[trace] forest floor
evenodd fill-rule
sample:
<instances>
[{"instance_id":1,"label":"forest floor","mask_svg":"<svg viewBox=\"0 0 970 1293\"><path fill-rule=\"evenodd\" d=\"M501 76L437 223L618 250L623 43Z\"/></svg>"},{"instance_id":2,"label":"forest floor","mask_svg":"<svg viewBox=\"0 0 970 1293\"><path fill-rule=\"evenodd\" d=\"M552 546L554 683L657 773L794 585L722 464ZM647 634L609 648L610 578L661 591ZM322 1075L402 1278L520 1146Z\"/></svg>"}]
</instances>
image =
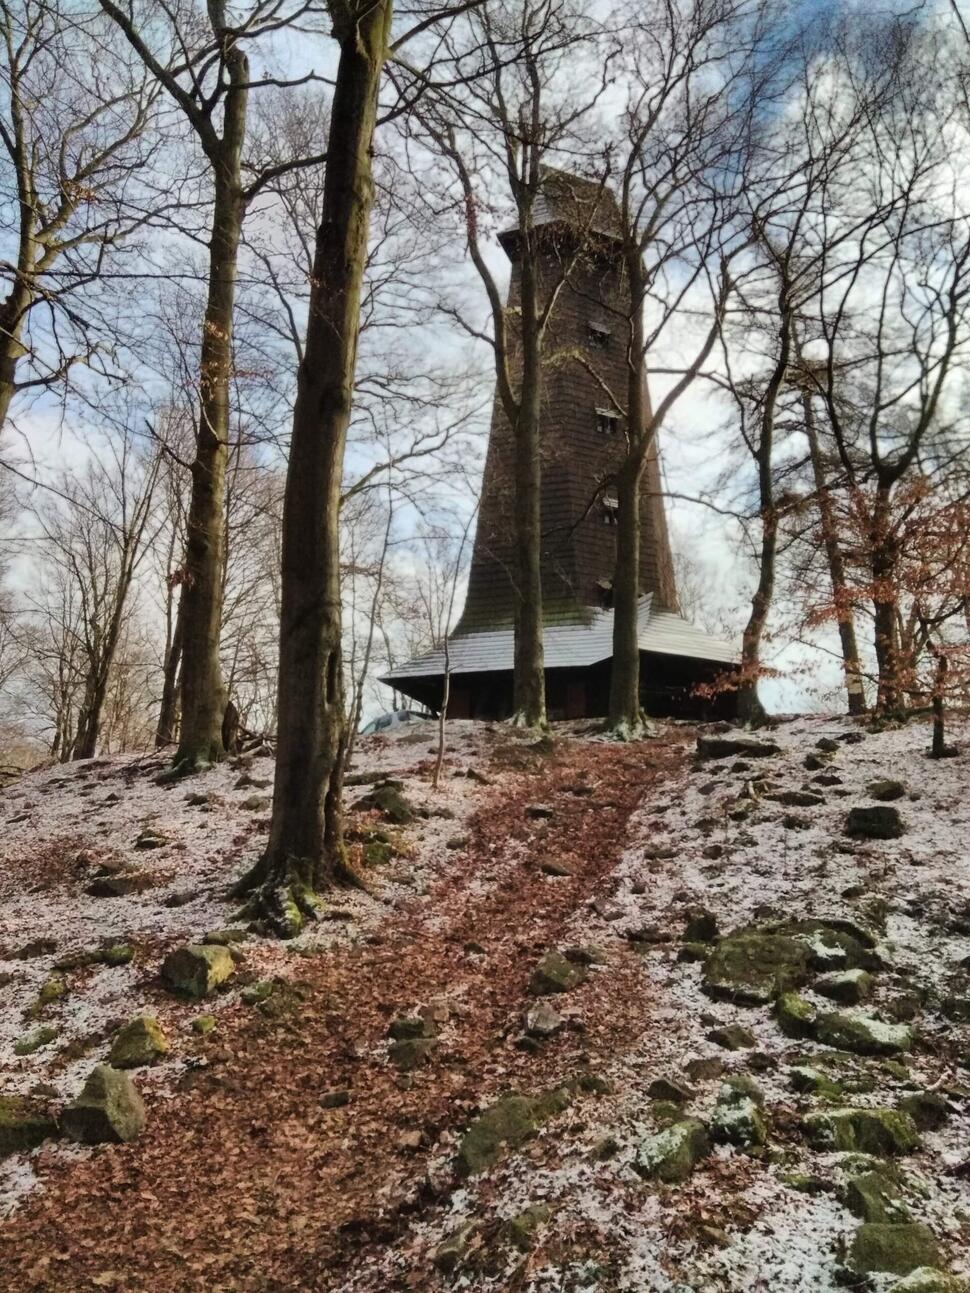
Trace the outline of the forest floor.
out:
<instances>
[{"instance_id":1,"label":"forest floor","mask_svg":"<svg viewBox=\"0 0 970 1293\"><path fill-rule=\"evenodd\" d=\"M153 1064L129 1070L147 1109L147 1127L131 1144L84 1146L56 1137L0 1160L0 1290L138 1293L338 1293L450 1289L547 1293L826 1293L837 1288L940 1293L970 1270L970 755L931 762L925 724L876 733L839 718L786 721L761 737L779 748L698 758L695 739L743 735L671 724L649 743L614 745L573 724L539 744L502 726L452 722L440 790L432 790L433 727L359 742L349 805L391 777L414 818L388 824L400 799L350 812L352 846L374 892L339 891L301 937L283 944L237 929L228 886L258 855L267 831L273 759L259 752L174 786L158 786L159 758L108 758L32 772L0 796L0 1155L24 1112L57 1120L132 1017L154 1016L169 1046ZM215 992L194 1002L170 993L159 971L168 952L208 937L231 946L235 972ZM898 817L899 836L875 840L845 833L848 812L876 807L865 829ZM951 1272L903 1278L912 1266Z\"/></svg>"}]
</instances>

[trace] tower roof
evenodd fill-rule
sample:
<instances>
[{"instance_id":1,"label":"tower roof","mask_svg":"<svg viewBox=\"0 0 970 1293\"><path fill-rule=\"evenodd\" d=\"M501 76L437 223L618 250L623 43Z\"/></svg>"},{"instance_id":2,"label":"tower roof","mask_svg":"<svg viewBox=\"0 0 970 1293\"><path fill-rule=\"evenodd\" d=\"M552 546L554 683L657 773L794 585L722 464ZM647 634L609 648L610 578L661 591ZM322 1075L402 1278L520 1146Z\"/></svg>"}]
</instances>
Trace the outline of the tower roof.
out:
<instances>
[{"instance_id":1,"label":"tower roof","mask_svg":"<svg viewBox=\"0 0 970 1293\"><path fill-rule=\"evenodd\" d=\"M541 171L540 190L533 207L533 227L538 228L558 228L564 231L578 232L587 237L602 238L618 243L621 233L620 210L613 190L602 180L587 178L545 165ZM513 257L521 232L516 226L499 234L499 240L508 255Z\"/></svg>"}]
</instances>

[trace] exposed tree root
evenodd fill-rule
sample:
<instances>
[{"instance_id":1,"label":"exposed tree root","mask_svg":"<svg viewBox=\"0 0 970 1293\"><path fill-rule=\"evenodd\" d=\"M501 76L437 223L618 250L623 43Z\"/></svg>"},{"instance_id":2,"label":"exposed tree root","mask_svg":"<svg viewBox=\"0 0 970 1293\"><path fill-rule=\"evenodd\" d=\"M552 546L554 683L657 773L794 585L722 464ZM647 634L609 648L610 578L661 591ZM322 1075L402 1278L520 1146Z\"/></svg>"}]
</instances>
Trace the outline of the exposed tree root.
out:
<instances>
[{"instance_id":1,"label":"exposed tree root","mask_svg":"<svg viewBox=\"0 0 970 1293\"><path fill-rule=\"evenodd\" d=\"M656 724L642 710L634 723L625 719L607 726L605 732L606 738L621 742L632 742L656 738L659 730Z\"/></svg>"},{"instance_id":2,"label":"exposed tree root","mask_svg":"<svg viewBox=\"0 0 970 1293\"><path fill-rule=\"evenodd\" d=\"M206 771L214 766L213 761L197 755L191 755L180 758L155 779L157 785L171 784Z\"/></svg>"}]
</instances>

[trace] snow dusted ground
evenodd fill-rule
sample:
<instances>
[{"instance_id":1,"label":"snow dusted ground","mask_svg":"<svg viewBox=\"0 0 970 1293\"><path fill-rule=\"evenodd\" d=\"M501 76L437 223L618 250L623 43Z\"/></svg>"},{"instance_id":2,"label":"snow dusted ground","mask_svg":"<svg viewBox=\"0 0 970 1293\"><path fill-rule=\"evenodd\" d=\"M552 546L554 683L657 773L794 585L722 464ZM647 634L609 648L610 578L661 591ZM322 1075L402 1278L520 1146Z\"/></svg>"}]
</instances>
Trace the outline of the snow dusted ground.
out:
<instances>
[{"instance_id":1,"label":"snow dusted ground","mask_svg":"<svg viewBox=\"0 0 970 1293\"><path fill-rule=\"evenodd\" d=\"M837 1255L859 1225L839 1198L849 1170L841 1155L813 1153L798 1134L799 1119L819 1103L792 1090L786 1068L825 1047L783 1036L769 1009L713 1001L701 992L701 965L676 960L687 909L702 906L716 915L721 933L769 918L848 917L871 927L877 899L889 908L879 949L888 966L864 1011L879 1018L889 999L915 983L921 992L944 992L970 952L970 757L929 761L929 728L923 724L868 735L856 745L843 742L825 770L840 781L820 786L803 764L820 740L860 731L847 720L807 718L781 724L770 736L784 752L733 770L736 759L702 763L646 801L631 821L630 840L607 901L578 913L565 940L604 947L609 959L590 976L609 976L630 932L652 925L668 933L642 954L643 1033L603 1071L615 1094L584 1103L518 1153L452 1194L439 1215L414 1227L404 1246L387 1254L377 1269L401 1279L416 1249L429 1254L465 1222L507 1220L531 1205L548 1204L553 1216L524 1265L508 1264L494 1274L457 1272L453 1288L499 1290L513 1286L540 1293L587 1289L613 1293L830 1293L845 1285ZM954 1274L970 1275L970 1081L953 1060L958 1046L966 1056L967 1036L933 1010L932 997L915 1021L922 1041L909 1061L909 1080L882 1073L876 1091L846 1097L847 1104L890 1107L913 1089L943 1091L952 1113L942 1130L923 1132L923 1149L903 1161L910 1207L933 1230ZM688 1114L708 1119L722 1079L685 1077L685 1066L700 1060L722 1061L725 1073L748 1073L759 1083L774 1129L767 1158L760 1160L723 1145L681 1186L646 1185L631 1169L637 1144L658 1130L646 1088L661 1075L687 1082L697 1093ZM872 803L867 784L887 776L905 781L909 794L898 803L907 831L898 841L847 840L843 827L850 806ZM743 821L729 815L763 778L771 791L808 788L826 795L822 806L793 810L759 795ZM755 1048L729 1052L706 1038L712 1027L740 1023L755 1035ZM589 984L554 1003L595 1023L583 1007ZM897 1277L879 1274L852 1286L888 1291ZM799 1174L826 1182L812 1194L785 1183ZM372 1270L348 1286L368 1290L381 1286ZM954 724L950 739L967 744L970 727ZM608 1159L595 1152L606 1137L615 1143ZM442 1145L441 1169L455 1145Z\"/></svg>"},{"instance_id":2,"label":"snow dusted ground","mask_svg":"<svg viewBox=\"0 0 970 1293\"><path fill-rule=\"evenodd\" d=\"M163 990L157 973L167 951L231 925L239 904L228 897L232 882L257 860L266 841L272 792L273 760L269 752L246 755L186 780L162 786L155 780L166 765L158 756L101 758L37 770L0 793L0 1095L39 1095L67 1101L77 1093L94 1064L106 1059L115 1028L141 1013L157 1016L172 1045L165 1061L138 1072L138 1087L164 1095L195 1058L198 1042L190 1021L201 1012L223 1016L241 1010L240 990L255 979L291 977L305 951L351 943L367 936L398 903L419 893L448 859L447 841L459 833L475 802L476 782L453 773L472 764L491 729L461 721L448 724L448 756L441 790L432 795L428 778L438 735L434 723L359 740L350 772L407 778L409 800L431 814L407 826L408 858L369 875L375 886L374 896L350 888L337 893L322 919L289 944L253 936L243 945L241 970L225 992L201 1002L183 1002ZM37 1183L31 1164L38 1155L78 1156L89 1152L59 1141L28 1154L0 1159L0 1218ZM128 944L136 952L130 964L57 970L62 958L114 944ZM105 873L124 874L131 870L144 877L148 888L124 896L92 897L85 889ZM16 1055L15 1045L43 1025L56 1030L55 1037L30 1055ZM67 993L33 1012L42 988L54 978L65 982ZM346 799L351 806L370 787L348 785ZM154 848L138 847L146 830L159 841Z\"/></svg>"}]
</instances>

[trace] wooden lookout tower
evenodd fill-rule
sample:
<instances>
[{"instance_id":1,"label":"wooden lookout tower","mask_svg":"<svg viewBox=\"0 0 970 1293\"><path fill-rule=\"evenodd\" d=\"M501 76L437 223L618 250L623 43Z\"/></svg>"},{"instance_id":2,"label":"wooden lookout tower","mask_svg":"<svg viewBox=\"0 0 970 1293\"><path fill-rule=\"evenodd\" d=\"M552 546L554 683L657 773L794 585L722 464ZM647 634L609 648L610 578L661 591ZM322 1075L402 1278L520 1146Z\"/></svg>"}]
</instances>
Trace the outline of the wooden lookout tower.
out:
<instances>
[{"instance_id":1,"label":"wooden lookout tower","mask_svg":"<svg viewBox=\"0 0 970 1293\"><path fill-rule=\"evenodd\" d=\"M543 249L539 276L546 292L559 290L544 342L541 418L541 554L547 706L550 719L596 716L607 713L612 649L612 581L615 562L617 505L613 481L624 443L622 419L604 391L626 392L629 302L614 195L598 185L560 171L546 170L533 218ZM495 400L464 613L448 643L449 717L502 718L512 713L514 483L511 433L501 403ZM655 445L643 481L640 564L641 598L639 610L642 696L646 712L659 715L699 715L719 708L694 696L694 688L737 665L738 650L690 625L680 614L663 500L658 452ZM436 711L441 706L446 660L442 647L394 669L380 681ZM518 230L499 236L512 265L508 304L514 309L519 293Z\"/></svg>"}]
</instances>

